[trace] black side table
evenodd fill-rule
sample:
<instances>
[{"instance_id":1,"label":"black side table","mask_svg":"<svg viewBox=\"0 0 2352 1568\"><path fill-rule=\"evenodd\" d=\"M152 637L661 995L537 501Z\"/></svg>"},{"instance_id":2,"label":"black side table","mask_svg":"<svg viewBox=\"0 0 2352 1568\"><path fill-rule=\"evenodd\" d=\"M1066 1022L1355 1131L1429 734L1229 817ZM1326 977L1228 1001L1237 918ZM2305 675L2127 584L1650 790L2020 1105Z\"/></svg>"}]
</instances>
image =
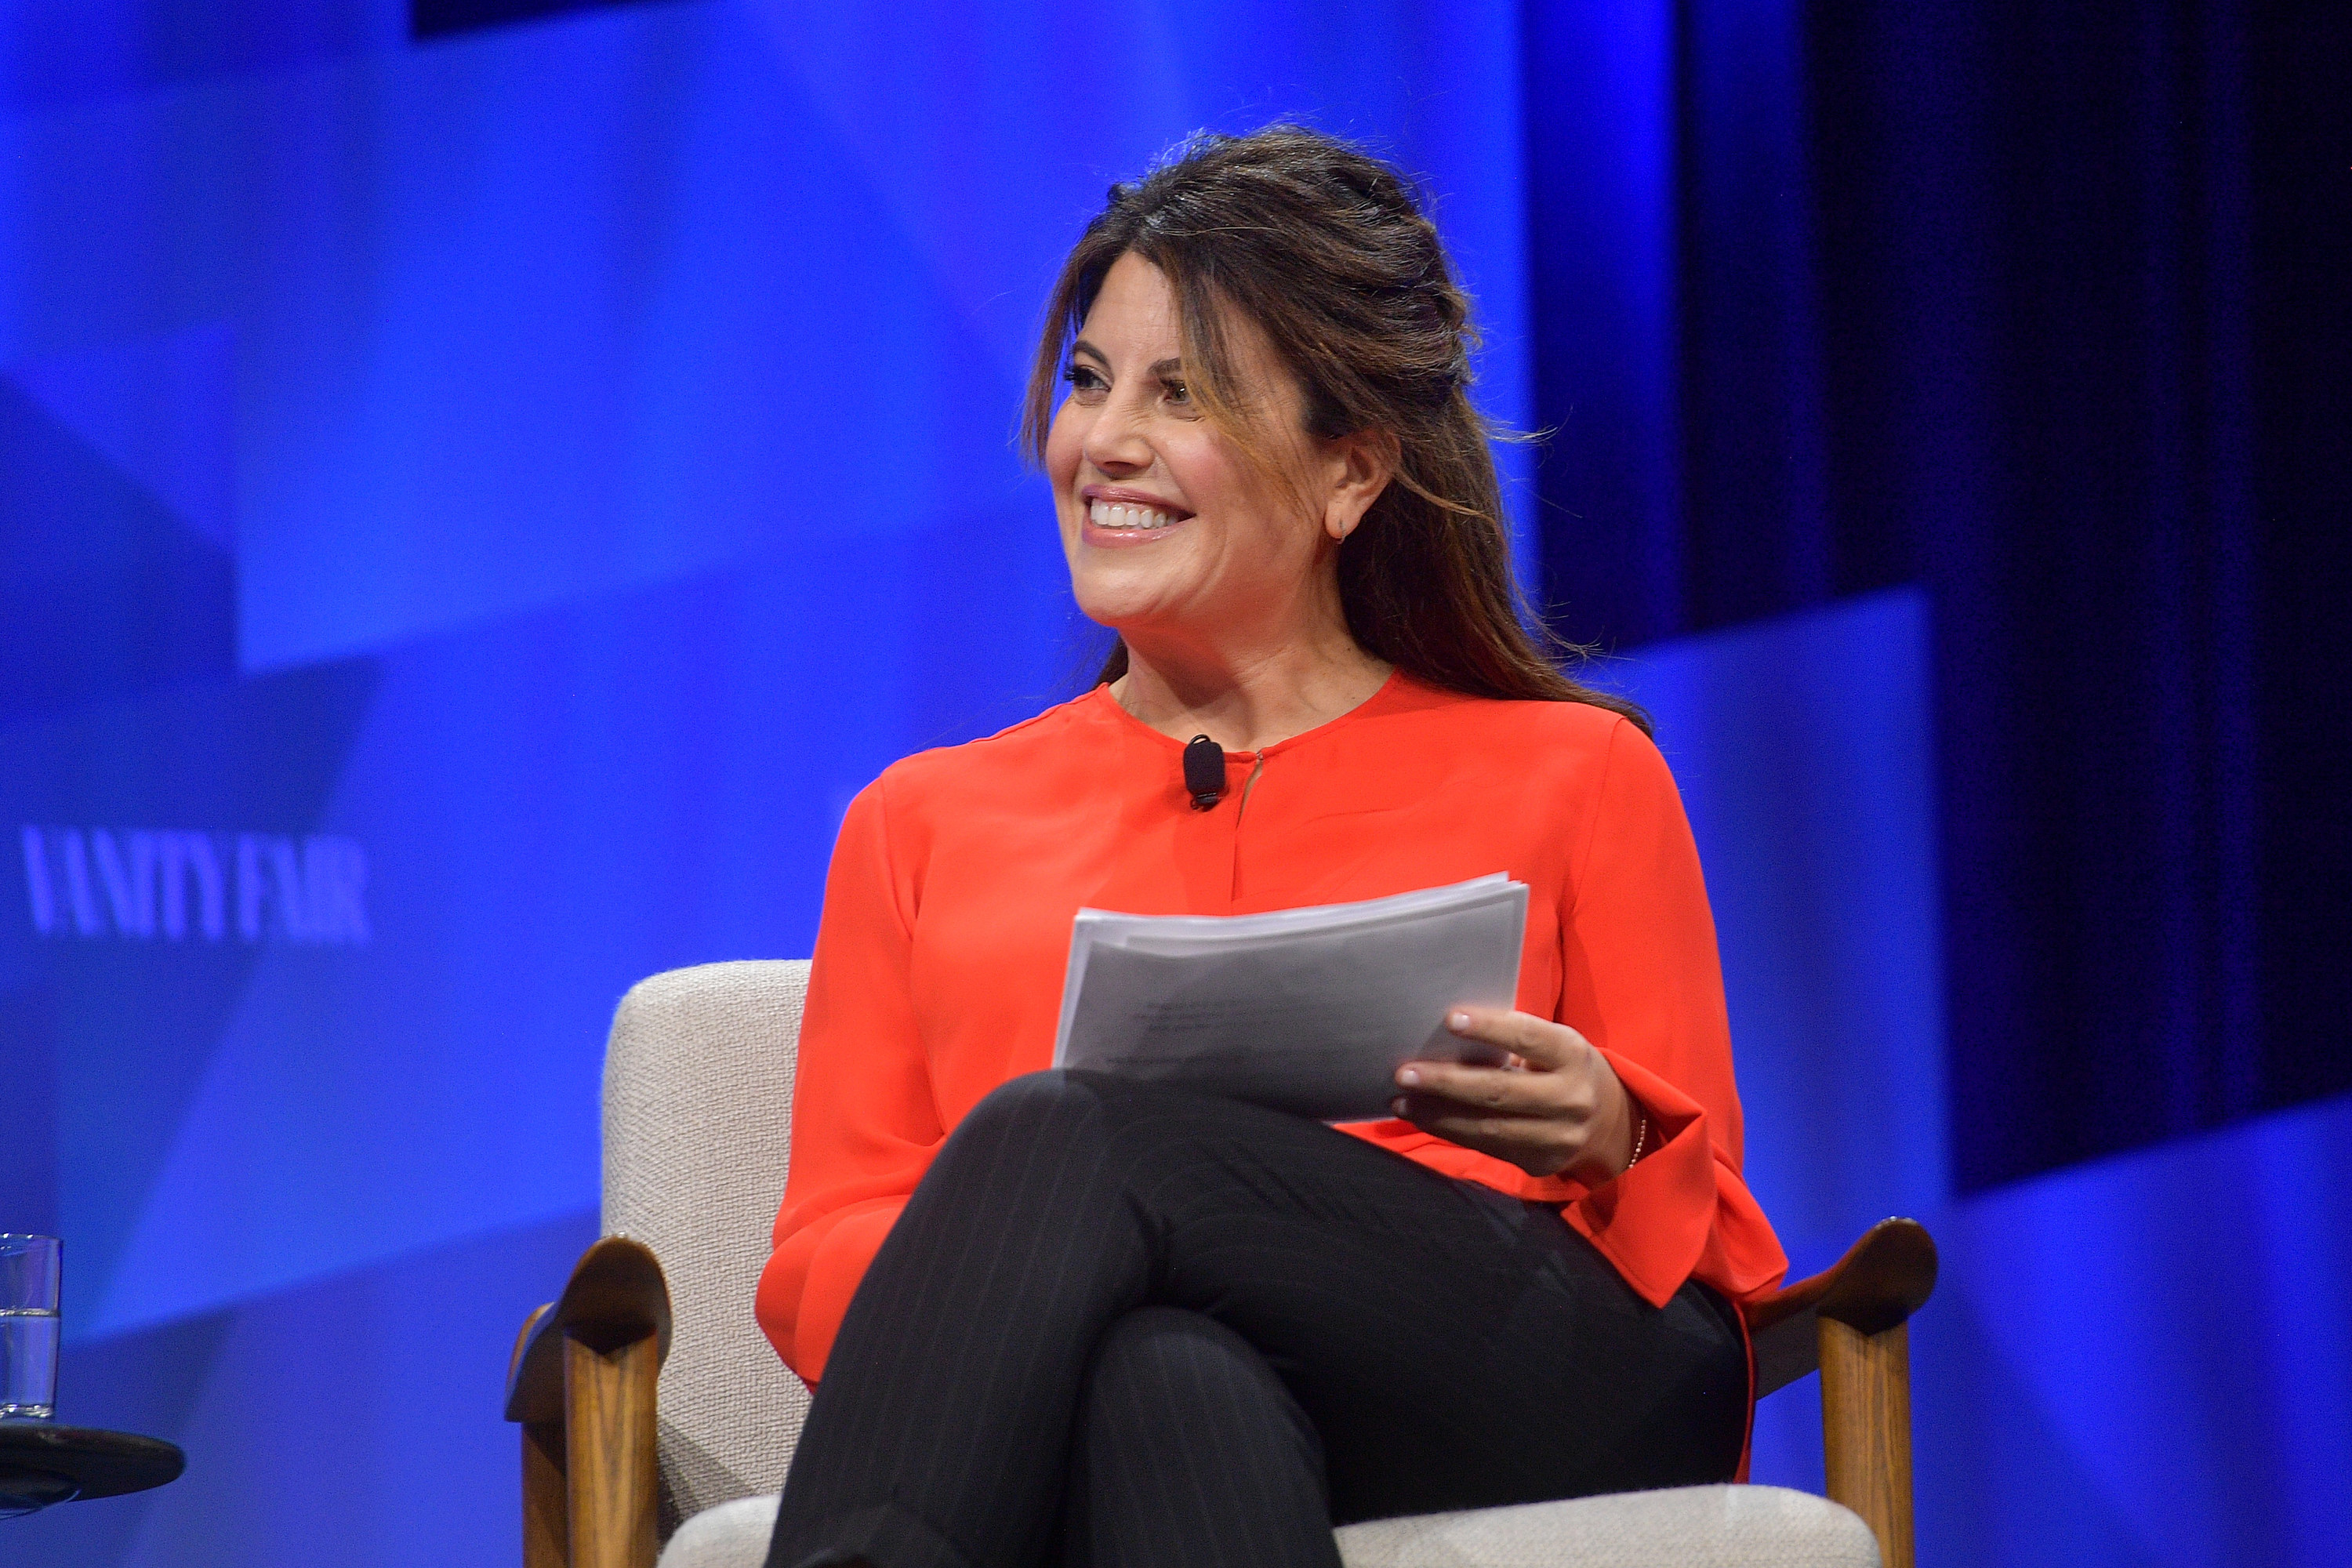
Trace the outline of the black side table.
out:
<instances>
[{"instance_id":1,"label":"black side table","mask_svg":"<svg viewBox=\"0 0 2352 1568\"><path fill-rule=\"evenodd\" d=\"M121 1495L162 1486L180 1477L186 1463L182 1449L170 1442L137 1435L37 1422L0 1421L0 1520L32 1512L56 1503Z\"/></svg>"}]
</instances>

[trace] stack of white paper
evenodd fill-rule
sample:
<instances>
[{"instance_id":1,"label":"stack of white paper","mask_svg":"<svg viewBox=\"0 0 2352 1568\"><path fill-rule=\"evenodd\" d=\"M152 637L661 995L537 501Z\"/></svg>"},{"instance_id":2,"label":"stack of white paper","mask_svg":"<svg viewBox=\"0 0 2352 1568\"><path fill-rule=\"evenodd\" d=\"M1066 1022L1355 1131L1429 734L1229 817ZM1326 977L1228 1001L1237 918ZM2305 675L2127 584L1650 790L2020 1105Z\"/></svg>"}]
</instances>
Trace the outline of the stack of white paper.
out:
<instances>
[{"instance_id":1,"label":"stack of white paper","mask_svg":"<svg viewBox=\"0 0 2352 1568\"><path fill-rule=\"evenodd\" d=\"M1498 873L1465 882L1359 902L1234 917L1139 916L1082 909L1075 920L1054 1065L1095 1069L1234 1098L1330 1121L1389 1116L1396 1068L1410 1059L1498 1060L1500 1054L1458 1038L1443 1026L1446 1011L1460 1005L1513 1005L1528 898L1527 886Z\"/></svg>"}]
</instances>

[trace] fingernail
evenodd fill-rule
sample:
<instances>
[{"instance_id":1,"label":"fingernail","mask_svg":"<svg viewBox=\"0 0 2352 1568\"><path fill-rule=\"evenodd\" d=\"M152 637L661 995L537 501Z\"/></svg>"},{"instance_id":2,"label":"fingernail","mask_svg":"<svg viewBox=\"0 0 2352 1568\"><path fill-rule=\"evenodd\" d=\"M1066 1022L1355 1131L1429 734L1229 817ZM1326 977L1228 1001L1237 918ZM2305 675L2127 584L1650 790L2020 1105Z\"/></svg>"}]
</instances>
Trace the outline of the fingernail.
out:
<instances>
[{"instance_id":1,"label":"fingernail","mask_svg":"<svg viewBox=\"0 0 2352 1568\"><path fill-rule=\"evenodd\" d=\"M1456 1011L1450 1014L1447 1018L1448 1027L1457 1033L1465 1031L1469 1028L1471 1020L1466 1012Z\"/></svg>"},{"instance_id":2,"label":"fingernail","mask_svg":"<svg viewBox=\"0 0 2352 1568\"><path fill-rule=\"evenodd\" d=\"M1402 1085L1409 1088L1419 1086L1422 1079L1416 1068L1408 1066L1398 1069L1397 1079Z\"/></svg>"}]
</instances>

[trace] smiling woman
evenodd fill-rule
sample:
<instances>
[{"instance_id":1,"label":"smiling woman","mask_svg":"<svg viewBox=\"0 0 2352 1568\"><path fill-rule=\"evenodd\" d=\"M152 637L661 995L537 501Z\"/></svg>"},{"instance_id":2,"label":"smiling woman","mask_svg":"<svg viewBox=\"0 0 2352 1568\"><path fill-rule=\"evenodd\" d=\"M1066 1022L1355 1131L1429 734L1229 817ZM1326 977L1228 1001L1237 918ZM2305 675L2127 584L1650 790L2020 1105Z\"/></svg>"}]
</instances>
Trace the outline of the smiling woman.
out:
<instances>
[{"instance_id":1,"label":"smiling woman","mask_svg":"<svg viewBox=\"0 0 2352 1568\"><path fill-rule=\"evenodd\" d=\"M1393 170L1329 137L1280 128L1192 142L1140 183L1116 187L1055 285L1026 410L1026 438L1048 478L1077 604L1121 639L1095 690L992 738L899 762L853 802L834 855L801 1037L790 1180L757 1305L768 1336L817 1393L780 1504L770 1564L1337 1564L1334 1522L1727 1479L1740 1467L1750 1394L1738 1303L1772 1287L1785 1259L1739 1174L1741 1129L1711 920L1680 799L1638 716L1563 677L1519 618L1486 430L1470 405L1467 310L1432 227ZM1378 897L1497 871L1529 887L1517 1003L1420 1021L1501 1048L1507 1067L1407 1063L1389 1120L1334 1128L1249 1105L1049 1066L1074 914L1084 905L1144 913L1229 914Z\"/></svg>"}]
</instances>

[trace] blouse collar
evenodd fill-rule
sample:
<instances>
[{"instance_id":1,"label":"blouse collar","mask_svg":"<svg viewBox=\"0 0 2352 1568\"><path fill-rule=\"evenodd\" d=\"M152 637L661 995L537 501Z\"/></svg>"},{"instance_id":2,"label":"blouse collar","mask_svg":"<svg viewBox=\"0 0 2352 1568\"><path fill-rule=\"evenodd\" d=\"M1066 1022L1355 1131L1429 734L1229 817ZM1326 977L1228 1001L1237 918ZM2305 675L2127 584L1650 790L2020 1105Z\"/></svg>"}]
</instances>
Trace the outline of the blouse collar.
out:
<instances>
[{"instance_id":1,"label":"blouse collar","mask_svg":"<svg viewBox=\"0 0 2352 1568\"><path fill-rule=\"evenodd\" d=\"M1353 708L1317 726L1255 751L1227 751L1228 760L1276 756L1322 738L1349 724L1409 704L1409 689L1419 685L1401 668L1395 668L1371 696ZM1123 709L1106 682L1097 686L1078 700L1082 708L1091 704L1095 715L1180 754L1186 742L1156 729Z\"/></svg>"}]
</instances>

